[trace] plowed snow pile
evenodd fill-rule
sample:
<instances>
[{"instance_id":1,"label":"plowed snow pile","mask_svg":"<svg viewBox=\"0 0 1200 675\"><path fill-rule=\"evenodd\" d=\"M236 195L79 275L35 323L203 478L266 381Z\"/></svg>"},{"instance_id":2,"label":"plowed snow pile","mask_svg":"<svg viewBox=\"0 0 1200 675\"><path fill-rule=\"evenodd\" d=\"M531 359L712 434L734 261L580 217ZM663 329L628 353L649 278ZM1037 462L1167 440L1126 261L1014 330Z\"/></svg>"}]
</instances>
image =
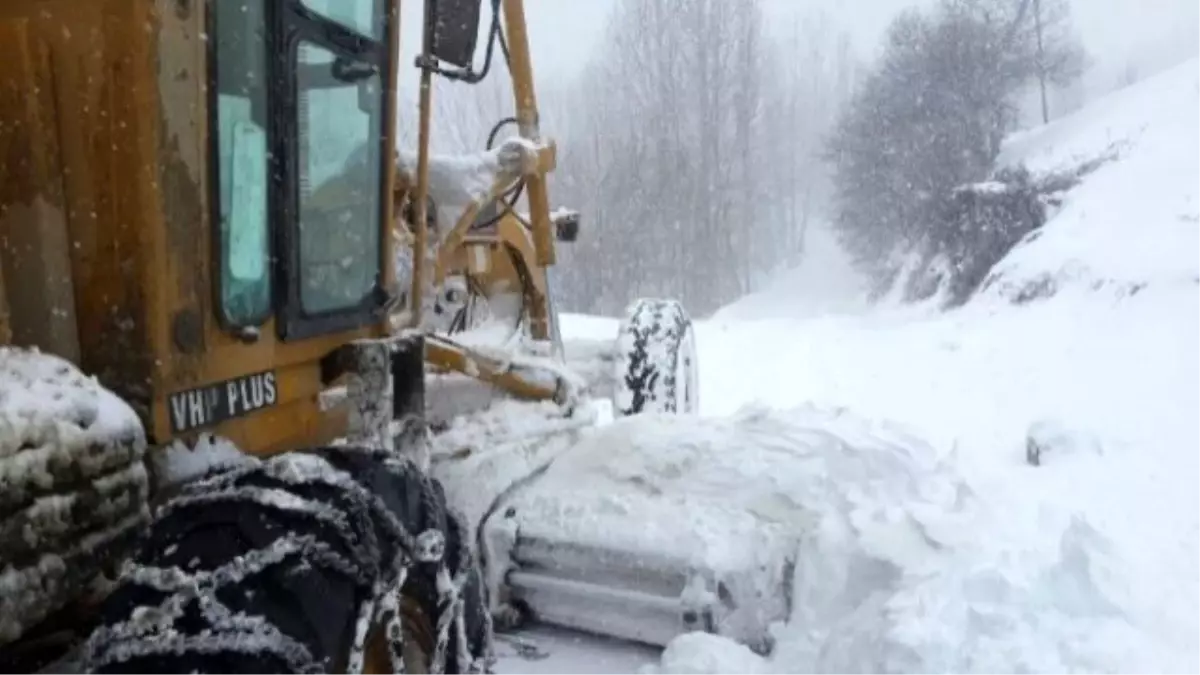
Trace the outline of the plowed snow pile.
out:
<instances>
[{"instance_id":1,"label":"plowed snow pile","mask_svg":"<svg viewBox=\"0 0 1200 675\"><path fill-rule=\"evenodd\" d=\"M1110 576L1094 532L1083 522L1069 522L1033 547L1026 532L973 493L971 487L923 441L890 424L865 420L845 411L803 406L779 412L750 407L727 419L690 420L680 417L621 420L593 435L559 459L540 486L555 482L572 485L573 527L602 532L633 551L649 536L659 548L700 551L707 564L757 553L722 547L723 535L741 530L729 524L748 520L797 548L791 623L778 631L779 644L765 670L832 672L981 672L1101 670L1112 664L1145 663L1153 655L1148 644L1115 609L1105 587ZM664 668L673 672L743 672L756 656L709 637L703 644L720 646L717 651L674 645L664 653ZM633 518L645 523L619 532L613 525ZM689 546L687 539L709 539L707 547ZM771 549L770 541L755 545L759 552ZM733 536L729 541L747 543L746 536ZM656 512L673 515L666 523Z\"/></svg>"},{"instance_id":2,"label":"plowed snow pile","mask_svg":"<svg viewBox=\"0 0 1200 675\"><path fill-rule=\"evenodd\" d=\"M665 651L660 668L667 672L784 671L1138 671L1197 672L1200 668L1200 520L1200 354L1200 188L1198 63L1195 59L1046 127L1012 138L1002 159L1043 174L1109 158L1070 192L1048 222L1000 263L990 284L963 308L946 314L920 308L880 309L864 315L798 320L759 314L700 325L701 400L706 414L727 415L760 400L784 418L808 402L845 407L858 417L892 420L926 442L941 464L915 492L854 483L837 512L808 499L840 499L838 490L793 493L799 505L820 513L802 547L793 619L778 631L778 649L763 661L715 638L684 636ZM821 469L807 475L816 484L844 476ZM1025 461L1030 448L1040 456L1037 468ZM907 468L892 475L900 484L909 481Z\"/></svg>"}]
</instances>

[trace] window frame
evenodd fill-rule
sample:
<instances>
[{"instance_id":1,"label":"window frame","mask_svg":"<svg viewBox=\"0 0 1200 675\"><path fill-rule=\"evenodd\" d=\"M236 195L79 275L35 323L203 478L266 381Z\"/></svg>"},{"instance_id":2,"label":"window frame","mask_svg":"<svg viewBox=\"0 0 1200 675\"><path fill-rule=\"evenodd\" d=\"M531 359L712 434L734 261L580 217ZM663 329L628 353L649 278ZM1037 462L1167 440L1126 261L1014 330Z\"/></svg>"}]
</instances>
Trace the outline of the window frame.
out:
<instances>
[{"instance_id":1,"label":"window frame","mask_svg":"<svg viewBox=\"0 0 1200 675\"><path fill-rule=\"evenodd\" d=\"M266 221L267 274L269 289L269 300L259 312L243 320L235 320L227 310L224 298L227 257L225 253L226 240L222 226L221 158L219 58L217 52L217 4L227 0L210 0L205 7L204 28L210 39L206 40L206 112L208 165L207 170L209 208L211 267L214 310L219 326L226 332L240 335L264 325L276 313L278 292L275 260L277 255L275 236L277 228L271 213L276 212L278 195L273 178L277 171L274 140L276 111L274 107L274 31L270 29L275 23L274 3L265 3L262 29L264 34L263 77L266 88L264 95L267 114L265 133L267 142L266 173L267 208Z\"/></svg>"},{"instance_id":2,"label":"window frame","mask_svg":"<svg viewBox=\"0 0 1200 675\"><path fill-rule=\"evenodd\" d=\"M388 0L372 0L380 11L381 22L377 27L381 30L381 35L377 37L360 32L357 28L327 15L311 6L311 0L298 0L295 5L297 10L307 18L333 25L365 38L369 41L383 43L387 42L388 32Z\"/></svg>"},{"instance_id":3,"label":"window frame","mask_svg":"<svg viewBox=\"0 0 1200 675\"><path fill-rule=\"evenodd\" d=\"M275 266L274 287L277 293L278 329L281 340L297 339L359 328L384 320L388 294L384 284L389 255L387 217L390 210L390 185L386 162L393 154L387 146L390 138L388 121L394 113L396 103L391 84L394 80L388 42L394 17L387 2L382 2L384 40L375 40L312 10L300 0L287 0L277 5L276 34L282 38L282 44L272 46L274 111L272 116L276 132L271 135L272 154L281 164L272 175L279 198L277 205L281 226L276 228L275 244L280 258L289 264ZM379 243L376 263L374 289L358 305L319 313L308 313L303 310L301 295L302 273L300 254L299 77L299 45L308 42L326 49L339 56L373 64L379 71L382 98L379 119L380 193L377 234Z\"/></svg>"},{"instance_id":4,"label":"window frame","mask_svg":"<svg viewBox=\"0 0 1200 675\"><path fill-rule=\"evenodd\" d=\"M210 271L214 313L222 331L241 336L275 318L278 338L287 341L355 329L385 320L388 295L385 285L390 253L388 217L391 199L387 161L394 154L389 120L395 116L394 63L389 47L397 18L394 1L381 1L383 39L376 40L308 8L301 0L264 1L264 32L266 97L268 270L270 278L270 304L250 320L233 321L224 306L225 238L221 225L219 98L217 39L207 39L205 53L206 79L207 168L211 262ZM299 292L301 283L299 221L299 116L298 47L304 39L338 54L374 64L380 74L382 101L379 118L380 160L379 246L374 290L357 306L321 313L304 313ZM205 4L204 30L211 36L216 36L216 3L227 0L209 0Z\"/></svg>"}]
</instances>

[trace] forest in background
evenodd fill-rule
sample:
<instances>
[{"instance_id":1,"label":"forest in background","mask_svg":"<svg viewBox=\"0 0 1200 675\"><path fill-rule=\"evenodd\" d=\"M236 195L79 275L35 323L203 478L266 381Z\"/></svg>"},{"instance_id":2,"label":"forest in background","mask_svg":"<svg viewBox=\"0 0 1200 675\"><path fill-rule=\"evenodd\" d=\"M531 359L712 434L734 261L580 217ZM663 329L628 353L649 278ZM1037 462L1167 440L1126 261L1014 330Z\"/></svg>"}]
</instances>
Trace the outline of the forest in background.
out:
<instances>
[{"instance_id":1,"label":"forest in background","mask_svg":"<svg viewBox=\"0 0 1200 675\"><path fill-rule=\"evenodd\" d=\"M806 233L815 222L832 228L877 296L898 284L913 286L901 295L911 300L927 294L923 288L950 283L961 297L990 265L1038 221L1036 212L997 235L997 228L1037 196L1021 191L1012 203L987 205L988 220L974 221L978 199L964 207L960 187L991 179L1000 141L1015 128L1020 100L1040 83L1057 92L1075 82L1088 63L1074 36L1066 0L945 0L897 16L870 65L855 53L849 35L824 13L797 14L791 22L768 21L759 0L616 0L591 59L569 80L537 81L542 133L558 142L559 164L550 181L551 206L579 210L583 226L578 241L560 246L559 264L552 272L553 290L562 311L617 316L631 299L644 296L677 297L697 316L706 315L802 261ZM475 86L435 79L433 152L456 154L482 151L493 125L512 114L511 91L503 60L498 57L490 77ZM402 93L402 105L415 109L415 92ZM822 289L797 288L796 293L822 293Z\"/></svg>"},{"instance_id":2,"label":"forest in background","mask_svg":"<svg viewBox=\"0 0 1200 675\"><path fill-rule=\"evenodd\" d=\"M776 271L801 260L805 230L817 218L829 196L829 174L820 157L823 140L862 69L848 38L822 13L799 18L789 24L768 26L758 0L619 0L604 27L602 45L576 77L566 82L537 82L542 133L557 142L559 163L550 183L552 205L579 210L583 226L577 242L560 245L559 263L552 272L555 296L562 311L617 315L636 296L678 297L695 315L703 315L746 293ZM492 125L513 113L510 86L502 62L483 83L471 86L438 79L434 94L434 152L452 154L482 151ZM415 106L413 93L403 103Z\"/></svg>"}]
</instances>

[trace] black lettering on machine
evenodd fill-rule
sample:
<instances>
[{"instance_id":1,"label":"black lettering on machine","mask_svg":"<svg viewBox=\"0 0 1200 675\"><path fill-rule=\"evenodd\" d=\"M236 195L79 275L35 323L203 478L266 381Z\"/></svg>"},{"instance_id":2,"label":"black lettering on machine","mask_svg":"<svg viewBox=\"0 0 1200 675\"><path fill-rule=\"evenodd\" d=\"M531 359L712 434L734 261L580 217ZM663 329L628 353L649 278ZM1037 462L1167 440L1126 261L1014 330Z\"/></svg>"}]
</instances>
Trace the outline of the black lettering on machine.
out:
<instances>
[{"instance_id":1,"label":"black lettering on machine","mask_svg":"<svg viewBox=\"0 0 1200 675\"><path fill-rule=\"evenodd\" d=\"M261 409L275 405L278 401L277 379L274 370L240 377L194 389L175 392L169 396L169 412L173 433L180 433L203 427L213 426L229 419L246 415Z\"/></svg>"}]
</instances>

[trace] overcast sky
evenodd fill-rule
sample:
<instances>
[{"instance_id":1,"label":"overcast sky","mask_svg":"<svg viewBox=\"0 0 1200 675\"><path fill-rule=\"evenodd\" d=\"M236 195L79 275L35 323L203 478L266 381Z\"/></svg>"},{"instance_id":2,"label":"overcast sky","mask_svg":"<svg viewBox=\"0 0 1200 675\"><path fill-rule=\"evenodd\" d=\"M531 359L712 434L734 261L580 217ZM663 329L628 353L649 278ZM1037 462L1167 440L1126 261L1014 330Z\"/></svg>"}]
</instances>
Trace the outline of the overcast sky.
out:
<instances>
[{"instance_id":1,"label":"overcast sky","mask_svg":"<svg viewBox=\"0 0 1200 675\"><path fill-rule=\"evenodd\" d=\"M1200 51L1200 3L1196 0L1071 0L1076 25L1085 45L1099 68L1109 70L1132 59L1160 66L1167 62L1176 62ZM592 54L602 36L602 23L616 0L525 0L534 65L540 79L571 75ZM761 0L769 18L784 18L809 12L825 11L841 23L850 33L861 55L868 58L875 54L879 40L891 19L903 8L915 4L929 4L933 0ZM421 3L407 2L402 21L404 65L412 71L412 58L419 46ZM483 23L489 21L485 7Z\"/></svg>"}]
</instances>

